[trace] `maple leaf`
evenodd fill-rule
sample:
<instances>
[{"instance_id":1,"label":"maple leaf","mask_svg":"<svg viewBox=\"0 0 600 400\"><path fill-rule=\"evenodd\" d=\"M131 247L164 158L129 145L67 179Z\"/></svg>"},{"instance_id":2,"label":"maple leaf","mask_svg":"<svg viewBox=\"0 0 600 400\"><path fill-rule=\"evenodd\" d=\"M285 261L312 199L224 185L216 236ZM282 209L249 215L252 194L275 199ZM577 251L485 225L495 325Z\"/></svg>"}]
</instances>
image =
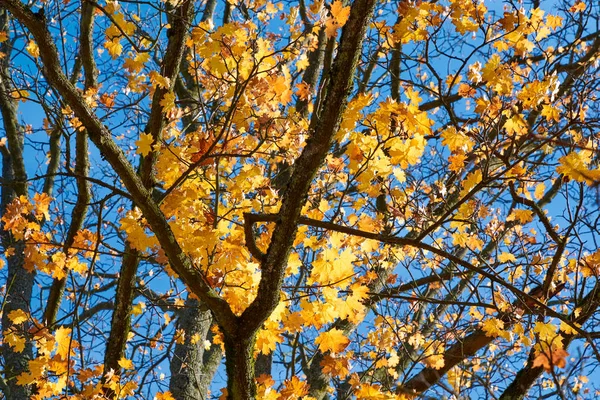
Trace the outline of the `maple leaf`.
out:
<instances>
[{"instance_id":1,"label":"maple leaf","mask_svg":"<svg viewBox=\"0 0 600 400\"><path fill-rule=\"evenodd\" d=\"M154 143L154 139L152 135L153 134L140 134L140 139L135 142L135 143L137 147L136 153L145 156L152 152L152 144Z\"/></svg>"},{"instance_id":2,"label":"maple leaf","mask_svg":"<svg viewBox=\"0 0 600 400\"><path fill-rule=\"evenodd\" d=\"M488 337L496 337L501 335L504 331L504 322L496 318L490 318L482 323L482 329Z\"/></svg>"},{"instance_id":3,"label":"maple leaf","mask_svg":"<svg viewBox=\"0 0 600 400\"><path fill-rule=\"evenodd\" d=\"M49 206L53 198L46 193L36 193L33 197L34 210L33 210L38 220L42 220L42 217L46 219L50 219L49 212Z\"/></svg>"},{"instance_id":4,"label":"maple leaf","mask_svg":"<svg viewBox=\"0 0 600 400\"><path fill-rule=\"evenodd\" d=\"M64 269L66 264L66 255L62 252L57 252L51 256L51 261L52 262L48 263L47 270L52 273L52 276L57 279L61 279L65 277L66 273Z\"/></svg>"},{"instance_id":5,"label":"maple leaf","mask_svg":"<svg viewBox=\"0 0 600 400\"><path fill-rule=\"evenodd\" d=\"M38 58L40 54L38 45L33 41L29 41L27 46L26 47L27 52L33 57L36 58Z\"/></svg>"},{"instance_id":6,"label":"maple leaf","mask_svg":"<svg viewBox=\"0 0 600 400\"><path fill-rule=\"evenodd\" d=\"M443 140L442 144L446 146L453 152L461 151L462 152L468 152L473 148L475 144L471 138L466 135L463 131L459 131L454 127L452 126L447 128L442 132L441 136Z\"/></svg>"},{"instance_id":7,"label":"maple leaf","mask_svg":"<svg viewBox=\"0 0 600 400\"><path fill-rule=\"evenodd\" d=\"M557 335L556 326L551 323L546 323L538 321L535 325L534 332L538 334L540 341L548 342L548 343L552 342Z\"/></svg>"},{"instance_id":8,"label":"maple leaf","mask_svg":"<svg viewBox=\"0 0 600 400\"><path fill-rule=\"evenodd\" d=\"M281 396L281 400L289 400L298 399L308 394L309 389L308 382L302 381L297 377L295 376L285 381L283 389L282 388L280 392Z\"/></svg>"},{"instance_id":9,"label":"maple leaf","mask_svg":"<svg viewBox=\"0 0 600 400\"><path fill-rule=\"evenodd\" d=\"M39 377L36 377L32 374L25 372L17 376L17 381L16 379L17 385L23 386L28 385L29 385L35 382L38 378Z\"/></svg>"},{"instance_id":10,"label":"maple leaf","mask_svg":"<svg viewBox=\"0 0 600 400\"><path fill-rule=\"evenodd\" d=\"M15 332L11 330L6 330L8 331L4 331L4 342L8 344L15 352L20 353L25 349L26 339Z\"/></svg>"},{"instance_id":11,"label":"maple leaf","mask_svg":"<svg viewBox=\"0 0 600 400\"><path fill-rule=\"evenodd\" d=\"M27 101L30 96L29 92L26 90L17 89L10 92L10 96L14 99L19 101L23 103Z\"/></svg>"},{"instance_id":12,"label":"maple leaf","mask_svg":"<svg viewBox=\"0 0 600 400\"><path fill-rule=\"evenodd\" d=\"M23 323L27 321L29 317L29 314L24 311L19 309L20 310L14 310L9 313L8 316L12 323L18 325Z\"/></svg>"},{"instance_id":13,"label":"maple leaf","mask_svg":"<svg viewBox=\"0 0 600 400\"><path fill-rule=\"evenodd\" d=\"M448 157L448 162L450 163L449 167L449 171L450 170L457 173L464 169L464 165L467 158L468 157L464 154L454 154Z\"/></svg>"},{"instance_id":14,"label":"maple leaf","mask_svg":"<svg viewBox=\"0 0 600 400\"><path fill-rule=\"evenodd\" d=\"M323 358L320 365L321 365L323 373L343 379L349 375L350 365L350 359L347 357L335 357L327 353Z\"/></svg>"},{"instance_id":15,"label":"maple leaf","mask_svg":"<svg viewBox=\"0 0 600 400\"><path fill-rule=\"evenodd\" d=\"M547 121L553 121L558 122L560 119L560 109L552 105L546 104L542 106L542 108L541 115L546 118Z\"/></svg>"},{"instance_id":16,"label":"maple leaf","mask_svg":"<svg viewBox=\"0 0 600 400\"><path fill-rule=\"evenodd\" d=\"M66 360L70 351L72 346L71 339L71 329L69 328L60 327L56 331L54 336L55 338L57 348L56 351L57 355L61 357L64 360Z\"/></svg>"},{"instance_id":17,"label":"maple leaf","mask_svg":"<svg viewBox=\"0 0 600 400\"><path fill-rule=\"evenodd\" d=\"M76 272L82 276L86 276L87 273L89 268L88 266L85 262L81 262L78 257L74 256L70 256L72 257L67 258L65 265L65 266L68 270Z\"/></svg>"},{"instance_id":18,"label":"maple leaf","mask_svg":"<svg viewBox=\"0 0 600 400\"><path fill-rule=\"evenodd\" d=\"M347 21L349 17L350 13L350 6L344 7L342 1L337 0L332 3L330 11L332 16L335 21L339 26L343 26Z\"/></svg>"},{"instance_id":19,"label":"maple leaf","mask_svg":"<svg viewBox=\"0 0 600 400\"><path fill-rule=\"evenodd\" d=\"M122 357L118 362L118 363L121 368L129 370L134 369L134 366L132 361L124 357Z\"/></svg>"},{"instance_id":20,"label":"maple leaf","mask_svg":"<svg viewBox=\"0 0 600 400\"><path fill-rule=\"evenodd\" d=\"M310 90L310 86L305 82L301 82L296 85L297 90L296 93L300 100L306 101L310 99L309 98L311 94Z\"/></svg>"},{"instance_id":21,"label":"maple leaf","mask_svg":"<svg viewBox=\"0 0 600 400\"><path fill-rule=\"evenodd\" d=\"M110 109L114 106L115 102L115 93L110 94L106 93L103 93L100 97L100 103L102 104L109 109Z\"/></svg>"},{"instance_id":22,"label":"maple leaf","mask_svg":"<svg viewBox=\"0 0 600 400\"><path fill-rule=\"evenodd\" d=\"M548 15L546 21L546 25L552 29L553 30L554 30L562 26L563 24L564 19L562 17L553 15Z\"/></svg>"},{"instance_id":23,"label":"maple leaf","mask_svg":"<svg viewBox=\"0 0 600 400\"><path fill-rule=\"evenodd\" d=\"M336 1L332 3L330 11L331 17L326 21L325 25L325 29L327 37L330 38L336 36L338 28L342 27L346 22L349 16L350 12L350 6L344 7L340 0L336 0Z\"/></svg>"},{"instance_id":24,"label":"maple leaf","mask_svg":"<svg viewBox=\"0 0 600 400\"><path fill-rule=\"evenodd\" d=\"M319 349L324 353L330 351L333 353L338 353L344 350L348 345L350 341L344 334L343 331L336 328L334 328L322 333L315 339L315 344L319 345Z\"/></svg>"},{"instance_id":25,"label":"maple leaf","mask_svg":"<svg viewBox=\"0 0 600 400\"><path fill-rule=\"evenodd\" d=\"M156 393L155 400L175 400L170 391L166 391L168 392L158 393L157 394Z\"/></svg>"},{"instance_id":26,"label":"maple leaf","mask_svg":"<svg viewBox=\"0 0 600 400\"><path fill-rule=\"evenodd\" d=\"M283 322L284 326L287 332L291 333L300 332L304 329L305 323L306 323L300 312L293 312L295 313L288 314L285 318Z\"/></svg>"},{"instance_id":27,"label":"maple leaf","mask_svg":"<svg viewBox=\"0 0 600 400\"><path fill-rule=\"evenodd\" d=\"M432 354L434 355L430 355L422 361L427 367L435 369L440 369L444 367L445 363L444 355L442 354Z\"/></svg>"},{"instance_id":28,"label":"maple leaf","mask_svg":"<svg viewBox=\"0 0 600 400\"><path fill-rule=\"evenodd\" d=\"M564 368L566 365L566 357L570 354L562 348L558 348L556 349L552 349L546 352L540 352L535 358L533 362L533 367L543 367L546 372L552 372L553 367Z\"/></svg>"},{"instance_id":29,"label":"maple leaf","mask_svg":"<svg viewBox=\"0 0 600 400\"><path fill-rule=\"evenodd\" d=\"M163 113L167 114L172 110L175 108L175 94L172 92L166 92L159 104L161 105L163 109Z\"/></svg>"},{"instance_id":30,"label":"maple leaf","mask_svg":"<svg viewBox=\"0 0 600 400\"><path fill-rule=\"evenodd\" d=\"M470 173L465 179L462 183L463 188L460 193L460 196L463 197L465 196L482 181L482 171L478 169Z\"/></svg>"},{"instance_id":31,"label":"maple leaf","mask_svg":"<svg viewBox=\"0 0 600 400\"><path fill-rule=\"evenodd\" d=\"M114 39L106 41L103 46L108 50L108 52L114 60L115 59L119 57L122 51L122 46L119 38L114 38Z\"/></svg>"},{"instance_id":32,"label":"maple leaf","mask_svg":"<svg viewBox=\"0 0 600 400\"><path fill-rule=\"evenodd\" d=\"M136 304L136 305L132 307L131 314L135 316L140 315L141 315L146 307L146 306L145 302L141 301Z\"/></svg>"},{"instance_id":33,"label":"maple leaf","mask_svg":"<svg viewBox=\"0 0 600 400\"><path fill-rule=\"evenodd\" d=\"M124 62L124 67L130 72L135 73L139 72L144 68L144 64L150 59L150 53L146 52L139 53L133 58L126 58ZM150 72L150 77L152 80L152 74L155 71Z\"/></svg>"},{"instance_id":34,"label":"maple leaf","mask_svg":"<svg viewBox=\"0 0 600 400\"><path fill-rule=\"evenodd\" d=\"M569 10L569 11L574 13L583 12L587 7L584 1L577 1Z\"/></svg>"},{"instance_id":35,"label":"maple leaf","mask_svg":"<svg viewBox=\"0 0 600 400\"><path fill-rule=\"evenodd\" d=\"M263 354L267 355L272 353L276 348L277 343L282 343L283 339L282 335L274 329L261 329L257 336L256 344L256 348Z\"/></svg>"},{"instance_id":36,"label":"maple leaf","mask_svg":"<svg viewBox=\"0 0 600 400\"><path fill-rule=\"evenodd\" d=\"M163 88L168 90L169 89L171 85L171 81L168 77L164 77L157 72L152 70L149 74L150 79L154 86L157 87Z\"/></svg>"},{"instance_id":37,"label":"maple leaf","mask_svg":"<svg viewBox=\"0 0 600 400\"><path fill-rule=\"evenodd\" d=\"M572 152L567 155L560 158L559 161L560 165L556 169L557 172L563 174L569 178L579 182L584 182L591 186L600 180L600 169L589 170L587 166L590 162L590 156L589 152Z\"/></svg>"},{"instance_id":38,"label":"maple leaf","mask_svg":"<svg viewBox=\"0 0 600 400\"><path fill-rule=\"evenodd\" d=\"M505 263L511 261L516 262L516 258L512 253L504 252L498 256L498 261L502 262L500 263Z\"/></svg>"},{"instance_id":39,"label":"maple leaf","mask_svg":"<svg viewBox=\"0 0 600 400\"><path fill-rule=\"evenodd\" d=\"M514 209L511 213L507 218L506 220L509 221L517 221L522 224L525 224L533 220L533 213L531 210L521 209Z\"/></svg>"},{"instance_id":40,"label":"maple leaf","mask_svg":"<svg viewBox=\"0 0 600 400\"><path fill-rule=\"evenodd\" d=\"M355 389L354 393L357 399L366 400L383 400L388 399L388 396L381 392L379 385L373 385L365 383L359 385L357 389Z\"/></svg>"},{"instance_id":41,"label":"maple leaf","mask_svg":"<svg viewBox=\"0 0 600 400\"><path fill-rule=\"evenodd\" d=\"M561 331L568 335L574 335L578 333L578 331L574 329L571 325L567 324L565 321L561 321L559 330ZM580 329L581 325L581 324L574 322L571 323Z\"/></svg>"}]
</instances>

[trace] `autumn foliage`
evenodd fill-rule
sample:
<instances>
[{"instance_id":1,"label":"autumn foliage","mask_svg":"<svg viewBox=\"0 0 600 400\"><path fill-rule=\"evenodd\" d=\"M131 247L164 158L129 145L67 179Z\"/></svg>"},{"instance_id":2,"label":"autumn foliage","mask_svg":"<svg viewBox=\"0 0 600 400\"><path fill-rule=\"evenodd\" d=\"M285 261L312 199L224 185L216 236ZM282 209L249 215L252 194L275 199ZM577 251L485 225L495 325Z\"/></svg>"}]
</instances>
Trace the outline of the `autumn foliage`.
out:
<instances>
[{"instance_id":1,"label":"autumn foliage","mask_svg":"<svg viewBox=\"0 0 600 400\"><path fill-rule=\"evenodd\" d=\"M600 241L600 108L600 5L593 1L567 0L557 2L314 0L39 1L0 0L1 221L0 288L2 323L0 398L13 399L325 399L500 398L597 398L600 389L592 378L599 368Z\"/></svg>"}]
</instances>

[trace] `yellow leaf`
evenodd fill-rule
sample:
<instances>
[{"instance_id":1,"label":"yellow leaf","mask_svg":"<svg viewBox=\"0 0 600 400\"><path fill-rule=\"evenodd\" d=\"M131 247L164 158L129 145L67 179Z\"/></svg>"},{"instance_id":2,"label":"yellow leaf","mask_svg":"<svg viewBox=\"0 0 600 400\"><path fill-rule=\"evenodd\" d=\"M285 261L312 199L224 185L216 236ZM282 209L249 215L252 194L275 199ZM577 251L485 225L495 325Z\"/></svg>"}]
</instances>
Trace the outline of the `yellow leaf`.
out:
<instances>
[{"instance_id":1,"label":"yellow leaf","mask_svg":"<svg viewBox=\"0 0 600 400\"><path fill-rule=\"evenodd\" d=\"M20 310L15 310L11 311L8 315L8 317L13 323L18 325L23 323L28 320L28 315L29 314L24 311L19 309Z\"/></svg>"},{"instance_id":2,"label":"yellow leaf","mask_svg":"<svg viewBox=\"0 0 600 400\"><path fill-rule=\"evenodd\" d=\"M340 379L344 379L349 373L350 367L350 359L347 357L334 357L330 355L325 355L323 359L320 364L322 368L322 372L327 375L334 376Z\"/></svg>"},{"instance_id":3,"label":"yellow leaf","mask_svg":"<svg viewBox=\"0 0 600 400\"><path fill-rule=\"evenodd\" d=\"M512 254L507 252L503 252L498 256L498 260L502 263L505 263L511 261L515 262L516 261L516 257Z\"/></svg>"},{"instance_id":4,"label":"yellow leaf","mask_svg":"<svg viewBox=\"0 0 600 400\"><path fill-rule=\"evenodd\" d=\"M563 321L561 321L560 327L560 331L561 331L568 335L574 335L578 333L578 331L576 330L571 326ZM574 325L578 327L581 327L581 324L575 323L571 323Z\"/></svg>"},{"instance_id":5,"label":"yellow leaf","mask_svg":"<svg viewBox=\"0 0 600 400\"><path fill-rule=\"evenodd\" d=\"M157 72L152 70L149 74L150 79L152 83L155 87L161 87L159 88L169 89L171 81L168 77L164 77Z\"/></svg>"},{"instance_id":6,"label":"yellow leaf","mask_svg":"<svg viewBox=\"0 0 600 400\"><path fill-rule=\"evenodd\" d=\"M256 349L263 354L267 355L272 353L276 349L276 345L283 342L283 338L280 333L278 329L261 329L258 333L256 343Z\"/></svg>"},{"instance_id":7,"label":"yellow leaf","mask_svg":"<svg viewBox=\"0 0 600 400\"><path fill-rule=\"evenodd\" d=\"M26 90L16 89L18 90L12 90L10 94L13 99L18 100L25 103L30 96L29 92Z\"/></svg>"},{"instance_id":8,"label":"yellow leaf","mask_svg":"<svg viewBox=\"0 0 600 400\"><path fill-rule=\"evenodd\" d=\"M600 169L589 170L587 166L590 160L589 156L583 152L572 152L567 155L560 158L559 160L560 166L556 167L557 172L563 174L569 178L579 182L584 182L590 186L594 185L596 182L600 181Z\"/></svg>"},{"instance_id":9,"label":"yellow leaf","mask_svg":"<svg viewBox=\"0 0 600 400\"><path fill-rule=\"evenodd\" d=\"M511 213L507 218L506 220L509 221L517 221L521 223L521 224L525 224L533 220L533 213L531 210L519 209L514 209Z\"/></svg>"},{"instance_id":10,"label":"yellow leaf","mask_svg":"<svg viewBox=\"0 0 600 400\"><path fill-rule=\"evenodd\" d=\"M347 21L349 17L350 13L350 6L344 7L342 1L337 0L332 3L331 8L331 14L335 21L339 26L343 26Z\"/></svg>"},{"instance_id":11,"label":"yellow leaf","mask_svg":"<svg viewBox=\"0 0 600 400\"><path fill-rule=\"evenodd\" d=\"M551 323L535 322L534 332L538 334L540 341L551 342L557 335L556 330L556 326Z\"/></svg>"},{"instance_id":12,"label":"yellow leaf","mask_svg":"<svg viewBox=\"0 0 600 400\"><path fill-rule=\"evenodd\" d=\"M17 385L24 386L29 385L35 382L37 378L32 375L32 374L25 372L17 376Z\"/></svg>"},{"instance_id":13,"label":"yellow leaf","mask_svg":"<svg viewBox=\"0 0 600 400\"><path fill-rule=\"evenodd\" d=\"M33 196L34 208L34 212L39 221L43 217L46 219L50 219L49 211L49 207L52 200L52 197L45 193L37 193Z\"/></svg>"},{"instance_id":14,"label":"yellow leaf","mask_svg":"<svg viewBox=\"0 0 600 400\"><path fill-rule=\"evenodd\" d=\"M554 30L562 26L563 24L563 18L559 16L549 15L548 14L546 21L546 25L552 29Z\"/></svg>"},{"instance_id":15,"label":"yellow leaf","mask_svg":"<svg viewBox=\"0 0 600 400\"><path fill-rule=\"evenodd\" d=\"M465 162L467 158L466 155L462 154L453 154L448 157L449 167L448 167L451 171L459 173L464 167Z\"/></svg>"},{"instance_id":16,"label":"yellow leaf","mask_svg":"<svg viewBox=\"0 0 600 400\"><path fill-rule=\"evenodd\" d=\"M461 151L466 152L470 151L474 146L475 144L472 139L467 136L463 131L457 131L455 127L449 127L442 132L441 136L443 140L442 144L446 146L453 152Z\"/></svg>"},{"instance_id":17,"label":"yellow leaf","mask_svg":"<svg viewBox=\"0 0 600 400\"><path fill-rule=\"evenodd\" d=\"M7 330L8 331L4 331L4 342L8 344L15 352L19 353L23 351L25 347L26 342L25 338L22 337L15 332Z\"/></svg>"},{"instance_id":18,"label":"yellow leaf","mask_svg":"<svg viewBox=\"0 0 600 400\"><path fill-rule=\"evenodd\" d=\"M139 303L132 307L132 309L131 314L135 316L140 315L141 315L146 307L145 303L142 301L139 302Z\"/></svg>"},{"instance_id":19,"label":"yellow leaf","mask_svg":"<svg viewBox=\"0 0 600 400\"><path fill-rule=\"evenodd\" d=\"M488 337L496 337L501 335L504 331L504 322L496 318L491 318L487 320L482 323L482 329Z\"/></svg>"},{"instance_id":20,"label":"yellow leaf","mask_svg":"<svg viewBox=\"0 0 600 400\"><path fill-rule=\"evenodd\" d=\"M122 46L119 38L115 38L106 42L105 41L104 46L108 51L112 58L115 59L121 54L122 50Z\"/></svg>"},{"instance_id":21,"label":"yellow leaf","mask_svg":"<svg viewBox=\"0 0 600 400\"><path fill-rule=\"evenodd\" d=\"M556 121L556 122L560 121L560 109L549 104L544 104L542 107L542 117L546 117L546 121Z\"/></svg>"},{"instance_id":22,"label":"yellow leaf","mask_svg":"<svg viewBox=\"0 0 600 400\"><path fill-rule=\"evenodd\" d=\"M380 386L378 385L374 385L363 383L356 389L354 393L357 399L366 400L384 400L389 398L387 396L379 390Z\"/></svg>"},{"instance_id":23,"label":"yellow leaf","mask_svg":"<svg viewBox=\"0 0 600 400\"><path fill-rule=\"evenodd\" d=\"M335 328L328 331L321 333L315 340L315 344L319 344L319 349L323 352L331 351L333 353L338 353L342 351L346 348L349 343L349 339L344 335L343 331Z\"/></svg>"},{"instance_id":24,"label":"yellow leaf","mask_svg":"<svg viewBox=\"0 0 600 400\"><path fill-rule=\"evenodd\" d=\"M66 360L71 349L71 330L72 329L68 328L61 327L56 330L55 337L57 348L57 354L64 360Z\"/></svg>"},{"instance_id":25,"label":"yellow leaf","mask_svg":"<svg viewBox=\"0 0 600 400\"><path fill-rule=\"evenodd\" d=\"M167 92L162 99L159 104L163 107L163 111L166 115L170 111L175 108L175 94L171 92Z\"/></svg>"},{"instance_id":26,"label":"yellow leaf","mask_svg":"<svg viewBox=\"0 0 600 400\"><path fill-rule=\"evenodd\" d=\"M443 368L445 364L445 360L443 354L435 354L429 356L425 359L423 361L424 364L428 367L435 369L439 369Z\"/></svg>"},{"instance_id":27,"label":"yellow leaf","mask_svg":"<svg viewBox=\"0 0 600 400\"><path fill-rule=\"evenodd\" d=\"M66 261L65 265L68 270L76 272L82 276L86 275L88 271L88 266L85 262L81 262L77 256L70 256Z\"/></svg>"},{"instance_id":28,"label":"yellow leaf","mask_svg":"<svg viewBox=\"0 0 600 400\"><path fill-rule=\"evenodd\" d=\"M31 384L42 377L49 364L49 361L47 357L40 357L33 360L29 361L29 372L25 372L20 374L17 378L17 384L22 386Z\"/></svg>"},{"instance_id":29,"label":"yellow leaf","mask_svg":"<svg viewBox=\"0 0 600 400\"><path fill-rule=\"evenodd\" d=\"M133 58L126 58L124 62L124 67L130 72L135 73L140 72L143 68L145 63L150 59L150 55L147 51L143 53L139 53Z\"/></svg>"},{"instance_id":30,"label":"yellow leaf","mask_svg":"<svg viewBox=\"0 0 600 400\"><path fill-rule=\"evenodd\" d=\"M166 391L168 392L158 393L156 395L156 400L175 400L175 399L170 392L171 391Z\"/></svg>"},{"instance_id":31,"label":"yellow leaf","mask_svg":"<svg viewBox=\"0 0 600 400\"><path fill-rule=\"evenodd\" d=\"M1 31L0 34L0 43L4 42L8 40L8 37L7 32L3 31Z\"/></svg>"},{"instance_id":32,"label":"yellow leaf","mask_svg":"<svg viewBox=\"0 0 600 400\"><path fill-rule=\"evenodd\" d=\"M298 377L294 376L284 382L284 387L280 392L282 400L287 399L285 400L299 399L308 394L309 387L306 381L301 381Z\"/></svg>"},{"instance_id":33,"label":"yellow leaf","mask_svg":"<svg viewBox=\"0 0 600 400\"><path fill-rule=\"evenodd\" d=\"M35 58L39 57L40 53L39 52L39 48L37 44L33 41L29 41L27 46L26 47L27 52L33 57Z\"/></svg>"},{"instance_id":34,"label":"yellow leaf","mask_svg":"<svg viewBox=\"0 0 600 400\"><path fill-rule=\"evenodd\" d=\"M137 147L136 153L145 156L152 152L152 145L154 141L152 134L140 134L140 139L135 142L135 143Z\"/></svg>"},{"instance_id":35,"label":"yellow leaf","mask_svg":"<svg viewBox=\"0 0 600 400\"><path fill-rule=\"evenodd\" d=\"M539 183L535 188L534 193L534 197L537 201L538 200L542 199L545 193L545 185L542 181L542 183Z\"/></svg>"},{"instance_id":36,"label":"yellow leaf","mask_svg":"<svg viewBox=\"0 0 600 400\"><path fill-rule=\"evenodd\" d=\"M477 170L475 171L470 173L465 179L462 184L463 188L460 194L461 198L465 196L482 181L482 172L481 170Z\"/></svg>"},{"instance_id":37,"label":"yellow leaf","mask_svg":"<svg viewBox=\"0 0 600 400\"><path fill-rule=\"evenodd\" d=\"M132 361L123 357L118 361L119 366L124 369L129 370L134 369L134 366Z\"/></svg>"},{"instance_id":38,"label":"yellow leaf","mask_svg":"<svg viewBox=\"0 0 600 400\"><path fill-rule=\"evenodd\" d=\"M577 1L570 9L569 11L574 13L583 12L586 8L587 7L585 3L582 1Z\"/></svg>"}]
</instances>

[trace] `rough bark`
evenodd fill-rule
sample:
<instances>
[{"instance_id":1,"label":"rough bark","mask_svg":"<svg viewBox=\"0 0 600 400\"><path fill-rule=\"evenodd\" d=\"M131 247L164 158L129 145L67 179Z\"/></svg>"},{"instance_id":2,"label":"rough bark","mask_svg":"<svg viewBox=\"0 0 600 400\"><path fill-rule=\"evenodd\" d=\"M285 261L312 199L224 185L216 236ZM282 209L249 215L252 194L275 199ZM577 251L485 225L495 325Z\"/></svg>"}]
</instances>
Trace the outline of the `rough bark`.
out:
<instances>
[{"instance_id":1,"label":"rough bark","mask_svg":"<svg viewBox=\"0 0 600 400\"><path fill-rule=\"evenodd\" d=\"M200 303L196 300L188 297L184 307L179 313L177 328L185 331L185 342L176 346L170 364L171 375L169 388L175 400L191 400L204 399L209 388L214 372L206 368L204 356L205 354L204 343L212 323L212 317L209 311L202 308ZM194 337L200 338L196 343L192 343Z\"/></svg>"},{"instance_id":2,"label":"rough bark","mask_svg":"<svg viewBox=\"0 0 600 400\"><path fill-rule=\"evenodd\" d=\"M31 298L34 278L34 274L28 272L23 268L24 254L24 247L23 242L15 242L12 246L15 250L15 254L8 258L8 266L7 293L5 299L2 317L2 328L4 332L12 328L16 329L20 333L26 332L29 327L28 323L18 326L13 325L8 316L13 310L22 310L29 311L30 302ZM5 395L12 400L28 400L32 393L31 385L23 386L16 384L16 377L22 373L28 370L28 361L32 359L33 353L32 344L30 338L25 334L26 342L25 349L21 352L16 352L7 343L3 343L2 354L4 361L4 373L7 386ZM8 245L4 241L3 246Z\"/></svg>"},{"instance_id":3,"label":"rough bark","mask_svg":"<svg viewBox=\"0 0 600 400\"><path fill-rule=\"evenodd\" d=\"M26 174L23 156L23 144L24 134L18 125L17 114L17 104L9 95L11 90L8 60L10 59L10 40L0 44L0 51L6 55L0 62L0 110L2 117L3 125L7 138L8 146L2 148L2 175L5 182L1 187L2 192L1 196L0 213L3 214L7 206L16 196L27 196ZM34 274L27 271L23 268L25 247L23 242L14 240L11 235L0 226L0 238L4 249L14 248L14 254L7 259L7 278L6 291L2 312L2 332L12 329L18 329L19 333L27 332L29 324L15 327L8 317L11 311L18 310L29 311L34 279ZM1 350L4 363L4 374L6 382L5 395L9 398L15 400L28 400L32 392L31 386L21 386L16 383L16 377L28 369L28 362L32 357L32 344L27 339L24 351L16 352L5 342ZM0 31L8 33L9 19L7 11L0 4Z\"/></svg>"},{"instance_id":4,"label":"rough bark","mask_svg":"<svg viewBox=\"0 0 600 400\"><path fill-rule=\"evenodd\" d=\"M126 245L125 252L121 266L115 297L114 307L111 322L111 328L104 356L104 370L107 374L109 371L120 372L120 367L118 363L125 353L126 343L130 328L132 303L135 297L135 288L137 269L139 262L138 253Z\"/></svg>"},{"instance_id":5,"label":"rough bark","mask_svg":"<svg viewBox=\"0 0 600 400\"><path fill-rule=\"evenodd\" d=\"M253 352L256 339L255 333L248 335L243 333L239 336L231 336L225 333L224 338L226 362L227 384L227 398L233 400L246 400L255 399L257 388L254 380L255 376L255 361Z\"/></svg>"}]
</instances>

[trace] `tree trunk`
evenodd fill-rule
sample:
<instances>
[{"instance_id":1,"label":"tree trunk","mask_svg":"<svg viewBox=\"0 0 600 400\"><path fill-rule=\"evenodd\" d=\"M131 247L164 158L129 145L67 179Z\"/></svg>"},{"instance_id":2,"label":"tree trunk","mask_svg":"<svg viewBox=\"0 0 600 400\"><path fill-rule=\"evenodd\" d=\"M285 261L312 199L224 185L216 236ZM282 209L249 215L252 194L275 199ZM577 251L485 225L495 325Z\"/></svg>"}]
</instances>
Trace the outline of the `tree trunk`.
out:
<instances>
[{"instance_id":1,"label":"tree trunk","mask_svg":"<svg viewBox=\"0 0 600 400\"><path fill-rule=\"evenodd\" d=\"M0 61L0 110L3 128L8 140L8 146L3 146L1 151L2 157L2 177L5 182L1 187L0 215L4 214L7 206L17 196L27 196L27 179L23 157L24 134L18 125L17 110L17 103L8 95L12 89L10 75L9 64L11 49L11 40L0 43L0 52L5 56ZM7 259L8 266L5 297L2 306L2 332L15 328L22 337L28 330L29 326L27 322L19 326L14 326L9 317L10 311L19 310L29 312L32 291L34 280L34 274L27 272L24 268L25 247L23 241L15 241L11 234L4 230L3 224L0 224L0 239L3 249L13 248L15 253ZM28 362L32 357L33 352L31 342L26 335L25 349L21 352L16 352L8 343L4 343L1 350L3 360L4 374L6 386L2 388L6 397L12 400L28 400L31 395L31 386L21 386L16 383L16 377L28 369ZM0 12L0 31L9 32L9 17L7 11L1 7Z\"/></svg>"},{"instance_id":2,"label":"tree trunk","mask_svg":"<svg viewBox=\"0 0 600 400\"><path fill-rule=\"evenodd\" d=\"M256 395L255 370L255 358L253 352L256 339L255 333L249 338L232 337L228 335L224 337L226 360L226 369L228 380L227 392L229 400L248 400L255 399Z\"/></svg>"},{"instance_id":3,"label":"tree trunk","mask_svg":"<svg viewBox=\"0 0 600 400\"><path fill-rule=\"evenodd\" d=\"M197 300L188 298L185 304L185 308L180 314L177 328L185 331L185 342L176 345L170 365L171 376L169 387L171 393L176 400L196 400L205 399L215 370L207 370L204 360L205 353L204 341L207 337L212 321L212 316L209 311L202 309L200 304ZM197 342L191 343L195 335L199 338Z\"/></svg>"},{"instance_id":4,"label":"tree trunk","mask_svg":"<svg viewBox=\"0 0 600 400\"><path fill-rule=\"evenodd\" d=\"M18 242L13 245L16 254L8 258L8 269L7 290L2 317L2 328L3 332L9 329L16 329L21 336L28 330L29 324L25 323L16 327L8 317L11 311L18 310L29 311L31 297L34 278L34 274L28 272L23 268L24 254L24 246L22 242ZM28 361L32 359L32 345L30 339L26 337L25 349L21 352L16 352L8 343L4 343L2 350L2 354L4 361L4 373L6 381L7 398L13 400L28 400L32 393L32 388L30 385L22 386L17 384L16 379L22 372L28 371Z\"/></svg>"}]
</instances>

